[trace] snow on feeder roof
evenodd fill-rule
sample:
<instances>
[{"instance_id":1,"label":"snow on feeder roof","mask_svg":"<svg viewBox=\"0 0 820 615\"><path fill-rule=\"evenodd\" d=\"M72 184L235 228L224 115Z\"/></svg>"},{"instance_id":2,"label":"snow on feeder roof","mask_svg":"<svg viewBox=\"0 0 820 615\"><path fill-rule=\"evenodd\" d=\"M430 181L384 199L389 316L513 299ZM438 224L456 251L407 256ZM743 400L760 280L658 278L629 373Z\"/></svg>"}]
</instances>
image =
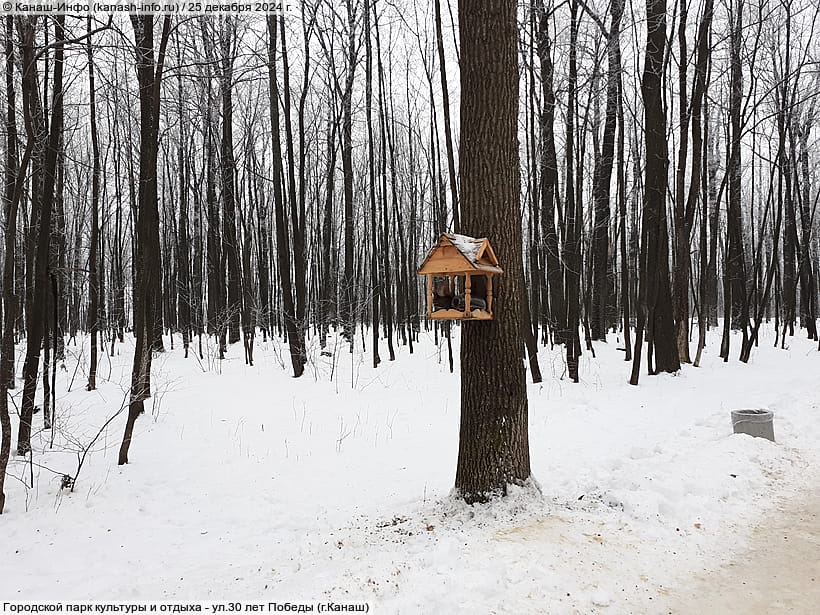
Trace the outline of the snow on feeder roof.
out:
<instances>
[{"instance_id":1,"label":"snow on feeder roof","mask_svg":"<svg viewBox=\"0 0 820 615\"><path fill-rule=\"evenodd\" d=\"M440 236L438 244L430 250L418 271L420 275L435 274L461 274L483 272L491 274L499 274L504 272L499 266L498 260L487 238L475 238L464 235L445 233Z\"/></svg>"}]
</instances>

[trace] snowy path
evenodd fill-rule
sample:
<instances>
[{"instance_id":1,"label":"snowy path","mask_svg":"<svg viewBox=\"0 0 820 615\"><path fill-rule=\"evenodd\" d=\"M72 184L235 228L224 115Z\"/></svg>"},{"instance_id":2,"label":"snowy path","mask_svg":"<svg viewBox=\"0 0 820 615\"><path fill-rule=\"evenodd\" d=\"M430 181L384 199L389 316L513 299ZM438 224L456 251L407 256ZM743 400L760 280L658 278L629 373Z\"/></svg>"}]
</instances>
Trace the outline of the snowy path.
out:
<instances>
[{"instance_id":1,"label":"snowy path","mask_svg":"<svg viewBox=\"0 0 820 615\"><path fill-rule=\"evenodd\" d=\"M690 596L685 596L676 592L670 594L669 614L704 613L742 615L808 614L816 613L820 599L820 492L814 492L807 498L786 500L775 512L756 527L746 550L714 571L705 570L696 576L690 588Z\"/></svg>"}]
</instances>

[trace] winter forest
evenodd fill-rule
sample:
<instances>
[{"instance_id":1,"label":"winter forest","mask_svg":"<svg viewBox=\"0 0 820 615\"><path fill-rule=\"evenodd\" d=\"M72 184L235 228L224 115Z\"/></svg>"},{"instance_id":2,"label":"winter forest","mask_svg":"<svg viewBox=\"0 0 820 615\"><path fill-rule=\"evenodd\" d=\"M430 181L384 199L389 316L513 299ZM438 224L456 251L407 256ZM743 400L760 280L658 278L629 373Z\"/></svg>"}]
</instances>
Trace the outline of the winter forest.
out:
<instances>
[{"instance_id":1,"label":"winter forest","mask_svg":"<svg viewBox=\"0 0 820 615\"><path fill-rule=\"evenodd\" d=\"M2 14L2 320L0 352L0 598L11 600L242 600L396 613L739 613L719 601L729 584L719 571L749 544L777 556L757 535L762 517L790 536L791 556L815 568L793 570L772 599L799 609L819 600L816 559L804 537L819 532L817 396L820 251L820 7L815 0L431 0L295 0L280 12ZM731 434L730 409L774 409L776 441ZM450 246L487 276L426 272L438 246ZM77 556L92 562L85 571L65 571Z\"/></svg>"}]
</instances>

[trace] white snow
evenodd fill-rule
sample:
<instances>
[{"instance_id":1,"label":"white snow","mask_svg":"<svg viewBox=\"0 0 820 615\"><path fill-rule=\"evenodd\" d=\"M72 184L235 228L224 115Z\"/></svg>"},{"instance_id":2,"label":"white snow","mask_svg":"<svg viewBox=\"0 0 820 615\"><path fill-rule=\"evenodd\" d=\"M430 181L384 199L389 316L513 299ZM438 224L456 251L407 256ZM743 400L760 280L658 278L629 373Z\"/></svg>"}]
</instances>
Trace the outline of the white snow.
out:
<instances>
[{"instance_id":1,"label":"white snow","mask_svg":"<svg viewBox=\"0 0 820 615\"><path fill-rule=\"evenodd\" d=\"M561 378L564 366L559 350L541 349L544 384L529 385L530 441L534 481L493 504L469 506L450 498L458 445L459 375L448 373L446 355L425 333L413 356L400 346L398 359L372 370L369 353L349 355L340 341L332 358L313 348L307 373L300 380L289 377L287 351L279 342L257 343L255 367L243 365L241 343L231 347L228 360L183 358L180 345L156 359L153 405L138 421L128 466L115 465L125 415L118 416L92 447L73 493L60 489L61 475L76 473L78 453L123 404L130 375L130 340L116 357L101 359L99 391L83 391L87 349L69 346L71 356L58 378L58 427L52 451L45 431L36 434L34 467L14 457L6 483L6 514L0 515L0 596L5 600L219 600L368 602L373 613L499 613L522 614L659 613L668 592L684 590L695 572L715 567L724 556L741 552L752 530L787 499L800 499L817 480L820 445L817 381L820 358L815 343L794 337L788 350L772 348L773 334L766 331L748 366L735 361L740 339L734 336L731 362L717 358L718 337L711 338L701 368L685 367L679 375L641 376L640 387L627 385L629 369L614 337L582 356L580 385ZM731 409L764 407L775 412L775 443L731 433Z\"/></svg>"},{"instance_id":2,"label":"white snow","mask_svg":"<svg viewBox=\"0 0 820 615\"><path fill-rule=\"evenodd\" d=\"M487 238L475 238L465 235L450 233L445 235L451 242L471 263L476 264L478 258L478 254Z\"/></svg>"}]
</instances>

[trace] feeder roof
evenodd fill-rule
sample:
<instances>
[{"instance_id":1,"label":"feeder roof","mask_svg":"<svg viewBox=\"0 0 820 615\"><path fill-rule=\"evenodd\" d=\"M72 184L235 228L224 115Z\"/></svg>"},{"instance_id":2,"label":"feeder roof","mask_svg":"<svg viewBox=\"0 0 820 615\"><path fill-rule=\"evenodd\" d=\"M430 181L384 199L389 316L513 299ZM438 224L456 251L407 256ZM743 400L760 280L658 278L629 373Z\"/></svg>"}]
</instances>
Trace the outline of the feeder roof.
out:
<instances>
[{"instance_id":1,"label":"feeder roof","mask_svg":"<svg viewBox=\"0 0 820 615\"><path fill-rule=\"evenodd\" d=\"M475 238L464 235L449 233L445 233L440 236L437 246L432 247L419 269L418 274L446 274L444 275L475 273L499 274L504 272L498 265L498 260L487 238Z\"/></svg>"}]
</instances>

